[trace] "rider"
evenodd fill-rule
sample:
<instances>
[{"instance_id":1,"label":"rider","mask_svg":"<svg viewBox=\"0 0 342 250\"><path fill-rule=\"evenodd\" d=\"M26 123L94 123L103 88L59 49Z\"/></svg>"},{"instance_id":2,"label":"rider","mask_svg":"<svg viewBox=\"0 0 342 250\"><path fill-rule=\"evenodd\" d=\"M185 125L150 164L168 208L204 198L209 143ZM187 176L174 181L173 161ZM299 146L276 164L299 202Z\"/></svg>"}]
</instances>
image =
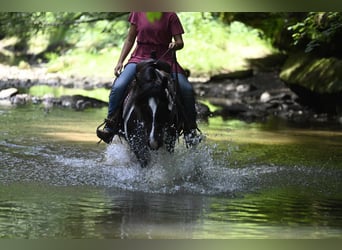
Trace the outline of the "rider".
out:
<instances>
[{"instance_id":1,"label":"rider","mask_svg":"<svg viewBox=\"0 0 342 250\"><path fill-rule=\"evenodd\" d=\"M117 64L113 71L117 77L112 86L109 98L109 103L107 120L108 121L115 115L121 104L128 86L135 76L137 63L151 58L152 51L158 60L160 59L172 65L172 73L173 77L177 77L179 85L181 97L183 101L185 114L187 122L184 129L184 137L187 145L191 146L199 142L199 138L197 132L195 101L192 85L188 81L182 68L179 64L175 62L172 51L181 50L184 45L182 35L184 32L182 25L176 13L172 12L162 12L160 18L152 22L148 18L146 12L132 12L129 16L130 27ZM97 131L98 137L107 143L111 141L115 133L112 127L107 122L105 128ZM135 42L137 39L137 44L128 62L124 68L124 62Z\"/></svg>"}]
</instances>

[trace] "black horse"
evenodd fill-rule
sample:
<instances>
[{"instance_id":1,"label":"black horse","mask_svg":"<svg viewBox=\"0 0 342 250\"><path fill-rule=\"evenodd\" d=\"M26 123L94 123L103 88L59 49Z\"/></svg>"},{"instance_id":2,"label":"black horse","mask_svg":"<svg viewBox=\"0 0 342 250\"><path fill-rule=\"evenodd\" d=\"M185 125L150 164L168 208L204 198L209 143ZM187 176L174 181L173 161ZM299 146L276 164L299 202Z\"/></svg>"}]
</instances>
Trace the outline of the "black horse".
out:
<instances>
[{"instance_id":1,"label":"black horse","mask_svg":"<svg viewBox=\"0 0 342 250\"><path fill-rule=\"evenodd\" d=\"M170 152L174 152L175 143L184 126L184 116L180 113L181 107L181 102L177 95L177 81L171 78L170 71L170 66L166 63L151 59L137 64L136 76L129 88L128 94L124 101L121 112L122 118L119 126L121 129L119 135L124 136L142 167L144 167L150 162L150 150L157 150L163 146Z\"/></svg>"}]
</instances>

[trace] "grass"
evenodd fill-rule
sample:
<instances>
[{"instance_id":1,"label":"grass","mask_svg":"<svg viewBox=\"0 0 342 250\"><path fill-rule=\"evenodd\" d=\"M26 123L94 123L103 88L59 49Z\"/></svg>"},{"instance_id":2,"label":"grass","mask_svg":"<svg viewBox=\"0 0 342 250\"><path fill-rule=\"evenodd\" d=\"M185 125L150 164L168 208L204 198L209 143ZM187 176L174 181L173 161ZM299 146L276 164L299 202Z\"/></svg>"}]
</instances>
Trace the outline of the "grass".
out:
<instances>
[{"instance_id":1,"label":"grass","mask_svg":"<svg viewBox=\"0 0 342 250\"><path fill-rule=\"evenodd\" d=\"M118 48L111 48L99 53L95 54L93 53L89 53L81 49L77 49L65 55L56 58L51 60L48 64L48 72L61 72L70 75L94 76L105 77L114 77L114 67L116 62L115 59L119 57L120 52Z\"/></svg>"}]
</instances>

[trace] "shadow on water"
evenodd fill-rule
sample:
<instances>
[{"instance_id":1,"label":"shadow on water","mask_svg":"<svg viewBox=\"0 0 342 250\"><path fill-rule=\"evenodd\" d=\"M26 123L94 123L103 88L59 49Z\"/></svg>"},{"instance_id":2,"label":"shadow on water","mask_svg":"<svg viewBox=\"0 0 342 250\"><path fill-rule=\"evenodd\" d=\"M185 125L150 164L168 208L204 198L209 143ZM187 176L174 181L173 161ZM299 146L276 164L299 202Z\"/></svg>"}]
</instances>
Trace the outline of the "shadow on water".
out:
<instances>
[{"instance_id":1,"label":"shadow on water","mask_svg":"<svg viewBox=\"0 0 342 250\"><path fill-rule=\"evenodd\" d=\"M140 168L125 143L117 142L109 146L96 144L95 128L104 116L105 110L78 112L57 109L46 115L38 107L1 109L0 172L0 238L341 238L342 226L342 206L341 131L336 131L292 128L288 127L261 129L259 124L243 124L239 122L211 120L209 125L201 124L207 139L195 149L187 150L181 140L173 155L163 151L153 152L151 165L144 169Z\"/></svg>"}]
</instances>

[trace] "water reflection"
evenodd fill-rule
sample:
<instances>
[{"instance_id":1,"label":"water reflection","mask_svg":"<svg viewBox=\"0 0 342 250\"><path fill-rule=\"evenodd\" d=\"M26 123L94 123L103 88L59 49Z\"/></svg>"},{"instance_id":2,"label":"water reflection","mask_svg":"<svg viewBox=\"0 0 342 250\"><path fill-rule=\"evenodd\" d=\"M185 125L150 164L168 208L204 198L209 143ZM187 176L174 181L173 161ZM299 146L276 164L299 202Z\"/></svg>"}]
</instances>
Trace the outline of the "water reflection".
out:
<instances>
[{"instance_id":1,"label":"water reflection","mask_svg":"<svg viewBox=\"0 0 342 250\"><path fill-rule=\"evenodd\" d=\"M92 110L84 112L76 112L68 110L54 110L47 115L38 107L1 108L0 157L0 238L7 238L295 238L342 238L342 184L341 131L282 128L278 130L263 129L257 124L244 124L214 120L202 125L208 140L195 150L189 151L180 142L173 156L162 152L154 153L152 164L148 169L141 169L131 156L125 144L117 143L111 146L96 145L97 139L94 132L97 124L104 116L106 110ZM286 141L286 137L293 138Z\"/></svg>"},{"instance_id":2,"label":"water reflection","mask_svg":"<svg viewBox=\"0 0 342 250\"><path fill-rule=\"evenodd\" d=\"M0 218L0 227L1 237L20 238L61 238L163 238L167 237L174 238L191 238L192 228L195 224L203 209L202 204L204 197L197 196L159 195L154 195L143 193L134 193L111 189L106 190L83 187L49 187L29 184L23 185L14 184L1 187Z\"/></svg>"},{"instance_id":3,"label":"water reflection","mask_svg":"<svg viewBox=\"0 0 342 250\"><path fill-rule=\"evenodd\" d=\"M276 190L268 191L257 194L249 194L242 198L229 199L222 197L182 194L152 194L119 190L114 188L106 189L85 186L65 187L55 187L32 184L13 184L1 187L0 216L0 235L4 238L154 238L251 238L340 238L341 232L341 200L330 199L324 196L314 197L307 193L299 194L295 188L290 194L283 190Z\"/></svg>"}]
</instances>

